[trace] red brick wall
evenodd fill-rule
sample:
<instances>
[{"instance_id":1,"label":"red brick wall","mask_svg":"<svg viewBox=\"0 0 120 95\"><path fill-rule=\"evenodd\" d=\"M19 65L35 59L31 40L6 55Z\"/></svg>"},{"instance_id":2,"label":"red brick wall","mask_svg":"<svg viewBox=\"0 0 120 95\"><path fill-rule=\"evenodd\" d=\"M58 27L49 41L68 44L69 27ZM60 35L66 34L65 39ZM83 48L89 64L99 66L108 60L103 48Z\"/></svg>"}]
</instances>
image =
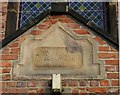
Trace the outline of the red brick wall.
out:
<instances>
[{"instance_id":1,"label":"red brick wall","mask_svg":"<svg viewBox=\"0 0 120 95\"><path fill-rule=\"evenodd\" d=\"M5 25L6 21L7 9L7 2L0 2L0 42L3 38L4 39L5 33L5 29L6 25L5 27L6 23Z\"/></svg>"},{"instance_id":2,"label":"red brick wall","mask_svg":"<svg viewBox=\"0 0 120 95\"><path fill-rule=\"evenodd\" d=\"M119 70L118 55L118 51L113 48L100 38L97 36L91 33L90 30L86 29L82 26L80 28L80 25L76 23L70 18L64 15L59 15L61 16L50 16L41 24L36 25L36 26L27 32L22 35L18 38L2 49L0 67L0 71L2 72L2 76L1 74L2 81L0 82L2 86L1 92L6 93L49 93L51 90L51 80L48 79L44 80L16 80L13 78L12 77L13 63L14 65L13 60L18 60L20 52L20 45L23 40L28 36L26 35L41 35L41 32L43 32L50 27L50 26L58 21L64 23L76 33L82 35L88 35L88 36L92 35L92 36L98 45L97 49L98 55L99 60L103 60L105 63L105 67L104 67L106 72L105 77L105 79L76 79L62 80L62 86L64 90L63 93L82 93L79 95L86 95L86 93L118 93L118 89L119 81L118 82L119 74Z\"/></svg>"}]
</instances>

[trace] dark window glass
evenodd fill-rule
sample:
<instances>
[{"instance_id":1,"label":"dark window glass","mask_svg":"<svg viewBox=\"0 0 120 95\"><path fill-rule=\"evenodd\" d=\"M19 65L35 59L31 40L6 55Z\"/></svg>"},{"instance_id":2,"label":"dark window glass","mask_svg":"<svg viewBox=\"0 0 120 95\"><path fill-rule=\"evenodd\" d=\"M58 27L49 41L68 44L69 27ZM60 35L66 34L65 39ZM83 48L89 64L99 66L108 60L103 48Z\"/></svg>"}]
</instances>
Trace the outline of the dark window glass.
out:
<instances>
[{"instance_id":1,"label":"dark window glass","mask_svg":"<svg viewBox=\"0 0 120 95\"><path fill-rule=\"evenodd\" d=\"M69 7L73 9L75 11L80 14L84 17L90 21L91 21L97 25L99 27L106 30L106 25L105 16L105 12L104 3L102 2L69 2Z\"/></svg>"},{"instance_id":2,"label":"dark window glass","mask_svg":"<svg viewBox=\"0 0 120 95\"><path fill-rule=\"evenodd\" d=\"M21 2L20 12L21 10L20 19L20 27L22 27L29 21L33 19L39 15L40 13L41 15L41 12L45 11L50 8L50 4L52 3L48 2Z\"/></svg>"},{"instance_id":3,"label":"dark window glass","mask_svg":"<svg viewBox=\"0 0 120 95\"><path fill-rule=\"evenodd\" d=\"M70 8L71 8L75 11L80 14L87 19L95 24L99 27L105 30L106 30L106 17L105 12L106 14L105 9L105 3L101 2L73 2L69 1L68 3ZM29 21L35 18L36 17L42 12L50 8L51 2L21 2L21 6L20 8L21 12L20 17L20 27L22 27Z\"/></svg>"}]
</instances>

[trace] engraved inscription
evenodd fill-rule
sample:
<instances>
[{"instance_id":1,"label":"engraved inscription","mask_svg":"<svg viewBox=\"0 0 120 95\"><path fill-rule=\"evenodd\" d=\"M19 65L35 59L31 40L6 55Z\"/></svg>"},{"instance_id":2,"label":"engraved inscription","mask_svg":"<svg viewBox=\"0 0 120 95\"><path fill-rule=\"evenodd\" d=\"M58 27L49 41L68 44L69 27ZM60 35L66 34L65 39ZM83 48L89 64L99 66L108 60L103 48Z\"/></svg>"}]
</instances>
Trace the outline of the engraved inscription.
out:
<instances>
[{"instance_id":1,"label":"engraved inscription","mask_svg":"<svg viewBox=\"0 0 120 95\"><path fill-rule=\"evenodd\" d=\"M82 53L80 48L78 47L68 47L70 48L64 47L40 47L36 48L33 52L33 59L32 63L33 63L35 67L61 67L72 68L76 67L74 68L80 68L82 64Z\"/></svg>"}]
</instances>

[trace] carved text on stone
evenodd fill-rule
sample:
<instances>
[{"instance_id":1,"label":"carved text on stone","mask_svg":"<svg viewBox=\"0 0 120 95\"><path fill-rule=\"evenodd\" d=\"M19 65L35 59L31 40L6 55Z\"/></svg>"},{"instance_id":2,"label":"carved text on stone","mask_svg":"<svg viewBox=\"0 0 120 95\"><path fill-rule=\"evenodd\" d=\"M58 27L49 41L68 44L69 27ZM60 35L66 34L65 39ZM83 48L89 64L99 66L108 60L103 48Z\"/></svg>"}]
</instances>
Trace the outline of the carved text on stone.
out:
<instances>
[{"instance_id":1,"label":"carved text on stone","mask_svg":"<svg viewBox=\"0 0 120 95\"><path fill-rule=\"evenodd\" d=\"M68 68L71 67L75 67L80 68L80 67L82 64L82 55L81 51L79 47L68 47L70 48L64 47L40 47L36 48L33 52L33 59L32 63L37 67L64 67Z\"/></svg>"}]
</instances>

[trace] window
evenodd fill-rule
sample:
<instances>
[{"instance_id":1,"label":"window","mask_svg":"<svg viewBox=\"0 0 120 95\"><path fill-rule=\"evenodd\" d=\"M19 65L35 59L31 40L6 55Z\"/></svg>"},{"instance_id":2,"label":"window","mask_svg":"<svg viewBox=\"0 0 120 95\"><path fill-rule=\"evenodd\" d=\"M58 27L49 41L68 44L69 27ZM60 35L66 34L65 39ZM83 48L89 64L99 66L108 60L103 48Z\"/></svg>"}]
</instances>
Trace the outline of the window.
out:
<instances>
[{"instance_id":1,"label":"window","mask_svg":"<svg viewBox=\"0 0 120 95\"><path fill-rule=\"evenodd\" d=\"M20 7L21 14L20 15L20 25L18 26L22 27L29 21L33 19L43 12L44 11L50 8L50 2L21 2Z\"/></svg>"},{"instance_id":2,"label":"window","mask_svg":"<svg viewBox=\"0 0 120 95\"><path fill-rule=\"evenodd\" d=\"M106 20L110 17L107 17L107 13L108 9L106 6L106 2L75 2L80 0L76 0L74 3L74 0L72 2L71 0L67 3L69 7L70 8L72 9L81 15L89 21L93 22L95 25L106 31L108 31L107 27L108 28L107 22L108 24L108 20ZM21 14L20 15L20 22L19 26L20 28L24 26L27 22L33 19L43 12L44 11L45 11L51 8L51 2L45 2L41 1L43 2L21 2L20 7Z\"/></svg>"},{"instance_id":3,"label":"window","mask_svg":"<svg viewBox=\"0 0 120 95\"><path fill-rule=\"evenodd\" d=\"M105 3L101 2L69 2L69 7L71 8L75 11L80 14L88 20L93 22L94 23L99 27L103 29L106 29L105 12Z\"/></svg>"}]
</instances>

